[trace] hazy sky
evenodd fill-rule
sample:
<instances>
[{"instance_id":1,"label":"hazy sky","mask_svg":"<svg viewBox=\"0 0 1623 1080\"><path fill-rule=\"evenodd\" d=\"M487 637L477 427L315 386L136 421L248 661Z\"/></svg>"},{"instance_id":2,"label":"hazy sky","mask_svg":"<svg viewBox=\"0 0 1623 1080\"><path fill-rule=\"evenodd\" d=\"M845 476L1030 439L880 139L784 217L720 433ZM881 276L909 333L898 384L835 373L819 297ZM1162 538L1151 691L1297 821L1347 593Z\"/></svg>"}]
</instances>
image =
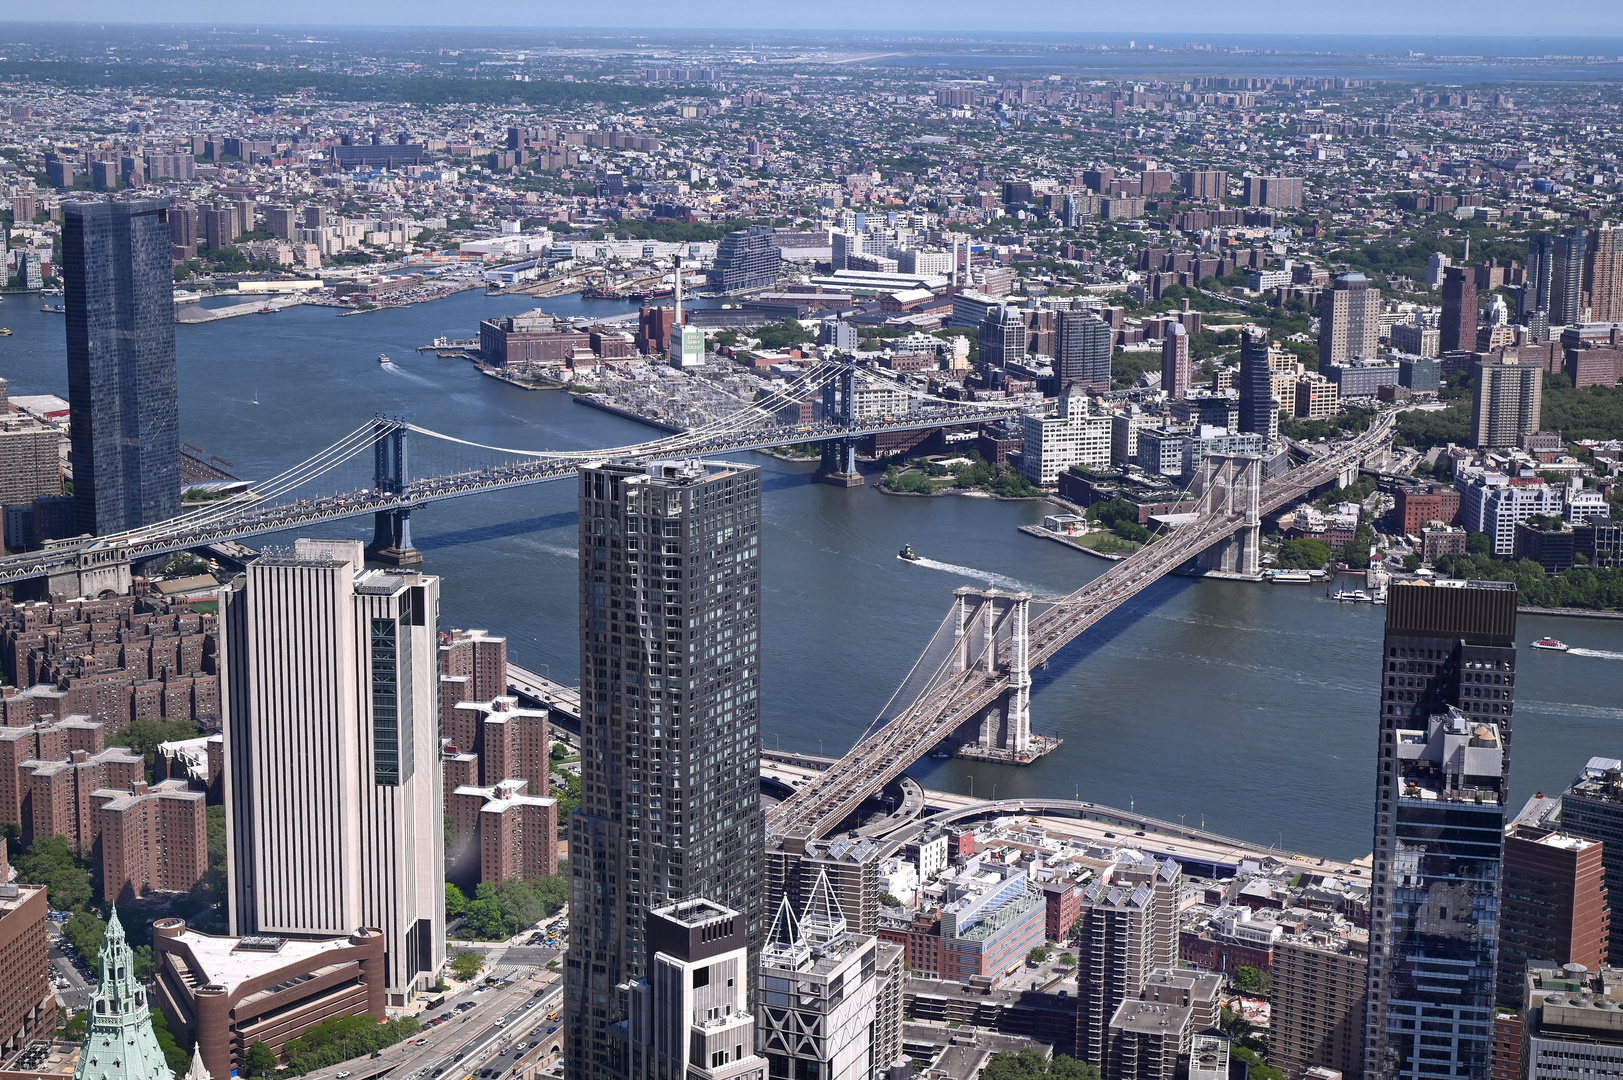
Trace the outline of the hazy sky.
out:
<instances>
[{"instance_id":1,"label":"hazy sky","mask_svg":"<svg viewBox=\"0 0 1623 1080\"><path fill-rule=\"evenodd\" d=\"M1027 3L987 0L796 0L792 3L755 0L594 0L588 3L553 0L491 0L454 4L439 0L279 0L265 4L222 4L215 0L63 0L45 5L35 0L0 0L0 20L316 24L513 26L869 30L1025 30L1184 33L1244 32L1489 35L1623 35L1623 3L1618 0L1472 0L1468 4L1441 0L1354 0L1339 3L1305 0L1162 0L1154 4L1066 0Z\"/></svg>"}]
</instances>

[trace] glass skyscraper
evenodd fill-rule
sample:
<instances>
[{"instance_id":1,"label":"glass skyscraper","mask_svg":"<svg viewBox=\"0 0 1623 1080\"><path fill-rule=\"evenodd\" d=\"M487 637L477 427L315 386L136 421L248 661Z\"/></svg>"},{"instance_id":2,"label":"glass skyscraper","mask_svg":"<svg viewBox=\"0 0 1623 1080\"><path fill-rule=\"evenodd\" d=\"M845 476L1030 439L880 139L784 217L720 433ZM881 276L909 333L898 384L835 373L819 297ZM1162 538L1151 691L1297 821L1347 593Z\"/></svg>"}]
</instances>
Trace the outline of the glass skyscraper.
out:
<instances>
[{"instance_id":1,"label":"glass skyscraper","mask_svg":"<svg viewBox=\"0 0 1623 1080\"><path fill-rule=\"evenodd\" d=\"M1487 1080L1490 1074L1506 791L1515 679L1516 589L1509 583L1470 582L1465 588L1402 583L1389 589L1384 645L1370 925L1370 954L1364 1073L1366 1080Z\"/></svg>"},{"instance_id":2,"label":"glass skyscraper","mask_svg":"<svg viewBox=\"0 0 1623 1080\"><path fill-rule=\"evenodd\" d=\"M167 199L118 199L66 203L63 207L63 270L70 411L70 446L76 526L81 532L102 535L158 522L180 514L179 449L173 311L173 284Z\"/></svg>"},{"instance_id":3,"label":"glass skyscraper","mask_svg":"<svg viewBox=\"0 0 1623 1080\"><path fill-rule=\"evenodd\" d=\"M1115 330L1091 311L1058 311L1056 315L1057 330L1054 368L1062 395L1068 385L1076 385L1089 392L1106 393L1111 387L1111 364L1114 348Z\"/></svg>"},{"instance_id":4,"label":"glass skyscraper","mask_svg":"<svg viewBox=\"0 0 1623 1080\"><path fill-rule=\"evenodd\" d=\"M580 469L579 508L582 791L580 806L569 818L570 938L565 971L569 1080L601 1080L626 1074L629 984L651 973L645 922L648 912L678 899L702 896L741 915L752 951L761 939L763 824L759 803L759 597L761 482L759 468L715 462L669 461L644 464L611 462Z\"/></svg>"}]
</instances>

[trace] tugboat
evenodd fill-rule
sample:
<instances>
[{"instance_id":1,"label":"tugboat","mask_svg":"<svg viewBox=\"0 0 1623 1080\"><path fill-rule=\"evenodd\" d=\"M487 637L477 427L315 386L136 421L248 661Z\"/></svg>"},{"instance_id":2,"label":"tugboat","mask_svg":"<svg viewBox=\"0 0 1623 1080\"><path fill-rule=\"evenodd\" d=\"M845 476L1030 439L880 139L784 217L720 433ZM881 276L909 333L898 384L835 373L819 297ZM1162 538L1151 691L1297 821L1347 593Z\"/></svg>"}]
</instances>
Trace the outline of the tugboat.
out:
<instances>
[{"instance_id":1,"label":"tugboat","mask_svg":"<svg viewBox=\"0 0 1623 1080\"><path fill-rule=\"evenodd\" d=\"M898 558L906 561L916 562L920 561L920 557L913 552L910 545L905 545L899 553Z\"/></svg>"},{"instance_id":2,"label":"tugboat","mask_svg":"<svg viewBox=\"0 0 1623 1080\"><path fill-rule=\"evenodd\" d=\"M1542 650L1566 652L1570 648L1567 644L1556 639L1548 637L1544 637L1532 643L1532 648Z\"/></svg>"}]
</instances>

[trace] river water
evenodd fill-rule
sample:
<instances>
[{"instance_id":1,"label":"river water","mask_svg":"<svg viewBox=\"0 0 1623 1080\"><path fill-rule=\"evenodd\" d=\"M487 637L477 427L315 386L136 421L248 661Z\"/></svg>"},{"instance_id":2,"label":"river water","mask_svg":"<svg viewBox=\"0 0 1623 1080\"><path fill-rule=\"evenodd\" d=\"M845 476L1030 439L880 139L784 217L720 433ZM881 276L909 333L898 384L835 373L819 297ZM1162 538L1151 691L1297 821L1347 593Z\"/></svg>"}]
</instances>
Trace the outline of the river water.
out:
<instances>
[{"instance_id":1,"label":"river water","mask_svg":"<svg viewBox=\"0 0 1623 1080\"><path fill-rule=\"evenodd\" d=\"M1029 770L927 759L913 771L927 785L986 796L1020 793L1080 797L1319 855L1354 858L1370 851L1379 644L1384 609L1332 603L1309 587L1170 579L1155 586L1076 642L1035 677L1033 727L1065 738L1063 750ZM765 471L763 721L767 746L839 753L861 734L912 666L962 584L1020 583L1040 595L1066 593L1109 564L1015 528L1041 519L1049 504L966 498L902 498L811 483L811 467L751 454ZM524 297L490 298L476 292L409 308L339 318L331 308L304 307L177 329L182 439L231 461L244 478L264 478L295 463L381 412L480 443L523 448L575 448L620 445L649 438L651 429L577 404L561 393L525 392L478 374L470 364L412 351L438 335L470 336L481 318L536 306ZM487 627L508 637L513 660L573 683L577 664L575 524L573 486L562 482L461 499L418 510L412 524L429 572L443 576L441 626ZM1548 633L1613 658L1523 651L1512 762L1513 801L1563 788L1591 755L1623 756L1623 621L1522 618L1522 644ZM41 312L38 298L11 296L0 302L0 371L16 394L66 392L62 317ZM565 297L540 304L558 314L623 312L624 305ZM368 518L328 525L323 535L370 537ZM415 436L413 472L445 457ZM906 543L930 560L921 566L895 558ZM375 362L380 350L395 358L393 372Z\"/></svg>"}]
</instances>

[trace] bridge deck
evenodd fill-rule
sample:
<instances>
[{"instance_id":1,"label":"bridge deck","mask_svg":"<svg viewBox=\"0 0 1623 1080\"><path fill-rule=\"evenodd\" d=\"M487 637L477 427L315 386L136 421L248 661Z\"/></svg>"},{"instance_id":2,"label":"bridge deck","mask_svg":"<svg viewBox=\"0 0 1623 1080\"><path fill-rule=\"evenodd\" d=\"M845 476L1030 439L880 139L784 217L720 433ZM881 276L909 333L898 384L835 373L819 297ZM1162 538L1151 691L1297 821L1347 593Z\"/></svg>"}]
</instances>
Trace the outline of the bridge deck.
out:
<instances>
[{"instance_id":1,"label":"bridge deck","mask_svg":"<svg viewBox=\"0 0 1623 1080\"><path fill-rule=\"evenodd\" d=\"M843 759L768 812L768 831L806 840L826 835L876 791L1010 689L1008 676L971 671L954 674L926 691L896 718L857 744ZM1211 515L1187 524L1122 561L1057 603L1029 625L1030 664L1037 665L1053 656L1083 632L1165 575L1247 526L1243 514ZM1272 513L1334 477L1387 437L1396 414L1386 413L1367 432L1329 454L1264 485L1259 495L1260 513Z\"/></svg>"}]
</instances>

